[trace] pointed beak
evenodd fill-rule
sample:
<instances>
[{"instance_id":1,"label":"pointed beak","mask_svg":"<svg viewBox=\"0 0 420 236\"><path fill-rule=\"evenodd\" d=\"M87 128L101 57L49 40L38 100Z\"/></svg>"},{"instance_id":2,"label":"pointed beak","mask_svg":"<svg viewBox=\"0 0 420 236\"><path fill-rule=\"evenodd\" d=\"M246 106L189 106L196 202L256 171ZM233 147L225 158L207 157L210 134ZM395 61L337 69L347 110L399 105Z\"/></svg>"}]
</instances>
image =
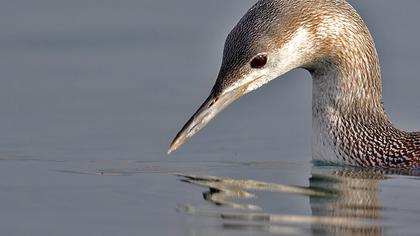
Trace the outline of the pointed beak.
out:
<instances>
[{"instance_id":1,"label":"pointed beak","mask_svg":"<svg viewBox=\"0 0 420 236\"><path fill-rule=\"evenodd\" d=\"M177 149L191 137L204 127L219 113L225 108L244 94L248 86L242 86L240 87L229 91L224 93L217 92L216 93L217 89L213 89L210 95L183 127L178 133L173 140L170 145L168 151L168 155Z\"/></svg>"}]
</instances>

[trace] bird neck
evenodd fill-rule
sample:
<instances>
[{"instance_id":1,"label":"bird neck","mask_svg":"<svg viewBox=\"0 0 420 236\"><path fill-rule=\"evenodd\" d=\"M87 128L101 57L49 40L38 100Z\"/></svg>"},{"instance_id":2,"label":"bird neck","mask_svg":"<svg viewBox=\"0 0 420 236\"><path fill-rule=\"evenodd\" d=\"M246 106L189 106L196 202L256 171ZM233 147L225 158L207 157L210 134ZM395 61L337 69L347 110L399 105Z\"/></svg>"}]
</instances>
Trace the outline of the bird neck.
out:
<instances>
[{"instance_id":1,"label":"bird neck","mask_svg":"<svg viewBox=\"0 0 420 236\"><path fill-rule=\"evenodd\" d=\"M305 66L311 73L313 78L313 98L314 118L326 119L327 122L333 122L327 117L334 113L334 118L339 117L352 120L356 124L363 122L367 123L380 121L391 124L385 114L382 101L382 89L380 67L379 60L373 39L368 29L360 17L351 6L344 2L345 6L338 9L339 13L332 10L327 16L321 16L321 20L313 29L312 40L315 46L312 62ZM347 14L341 14L343 10Z\"/></svg>"},{"instance_id":2,"label":"bird neck","mask_svg":"<svg viewBox=\"0 0 420 236\"><path fill-rule=\"evenodd\" d=\"M328 56L321 59L314 63L311 70L313 81L313 118L325 121L334 125L338 117L352 121L355 125L363 123L373 124L382 123L390 124L390 123L384 111L382 99L382 86L381 82L379 60L375 49L372 42L367 44L350 46L346 48L340 48L339 52L330 51Z\"/></svg>"},{"instance_id":3,"label":"bird neck","mask_svg":"<svg viewBox=\"0 0 420 236\"><path fill-rule=\"evenodd\" d=\"M314 63L309 70L313 79L313 152L314 158L323 160L336 162L338 157L343 159L346 164L362 164L354 162L351 154L358 150L345 150L350 148L352 142L365 139L366 143L371 139L376 139L376 135L381 136L380 132L374 135L370 135L372 130L380 131L393 128L391 123L385 114L382 101L382 95L379 60L375 49L373 43L370 43L358 46L350 44L347 48L341 48L336 52L330 50L326 56ZM367 149L362 146L355 149ZM347 144L342 146L343 142L347 142Z\"/></svg>"},{"instance_id":4,"label":"bird neck","mask_svg":"<svg viewBox=\"0 0 420 236\"><path fill-rule=\"evenodd\" d=\"M381 82L378 58L375 49L362 47L352 48L352 52L343 50L339 53L355 55L351 57L328 57L328 60L319 61L310 69L313 79L313 156L315 160L321 160L361 166L414 167L420 166L420 133L410 133L399 130L393 126L384 111L381 92Z\"/></svg>"}]
</instances>

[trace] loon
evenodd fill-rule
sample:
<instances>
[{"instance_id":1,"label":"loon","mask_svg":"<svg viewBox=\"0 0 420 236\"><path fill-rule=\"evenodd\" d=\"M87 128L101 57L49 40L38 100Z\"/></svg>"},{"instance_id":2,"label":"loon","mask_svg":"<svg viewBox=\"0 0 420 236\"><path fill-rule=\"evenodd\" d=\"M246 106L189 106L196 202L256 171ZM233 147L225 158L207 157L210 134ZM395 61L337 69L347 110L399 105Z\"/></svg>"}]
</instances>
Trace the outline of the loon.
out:
<instances>
[{"instance_id":1,"label":"loon","mask_svg":"<svg viewBox=\"0 0 420 236\"><path fill-rule=\"evenodd\" d=\"M352 6L344 0L259 0L243 17L228 35L224 47L222 63L216 82L209 96L171 142L168 155L202 128L222 110L243 95L296 68L306 69L311 75L313 84L312 93L312 154L314 160L366 167L401 168L420 168L420 132L407 132L394 127L385 112L382 100L382 88L379 59L372 36L363 20Z\"/></svg>"}]
</instances>

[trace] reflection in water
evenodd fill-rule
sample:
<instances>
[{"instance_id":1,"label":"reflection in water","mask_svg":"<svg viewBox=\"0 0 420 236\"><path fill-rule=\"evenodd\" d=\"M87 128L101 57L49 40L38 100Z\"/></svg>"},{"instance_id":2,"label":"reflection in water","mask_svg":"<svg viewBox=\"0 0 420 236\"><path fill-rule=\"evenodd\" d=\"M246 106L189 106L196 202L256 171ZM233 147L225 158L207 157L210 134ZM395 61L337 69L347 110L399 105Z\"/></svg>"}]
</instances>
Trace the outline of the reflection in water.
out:
<instances>
[{"instance_id":1,"label":"reflection in water","mask_svg":"<svg viewBox=\"0 0 420 236\"><path fill-rule=\"evenodd\" d=\"M242 209L259 210L261 207L247 204L241 204L227 201L230 199L243 199L252 198L256 196L246 191L252 190L276 192L283 192L306 195L309 196L325 196L326 193L307 188L284 185L252 180L239 180L222 177L208 176L201 176L178 174L178 176L184 177L183 182L191 183L209 188L209 191L204 192L203 195L204 199L216 205L229 207L237 209Z\"/></svg>"},{"instance_id":2,"label":"reflection in water","mask_svg":"<svg viewBox=\"0 0 420 236\"><path fill-rule=\"evenodd\" d=\"M223 228L228 229L241 230L246 232L253 231L264 232L274 234L303 234L326 235L382 235L385 229L384 220L382 214L386 209L382 207L378 196L380 189L378 185L379 181L385 179L387 174L382 171L368 170L345 167L329 167L324 169L315 166L309 179L310 187L291 186L252 180L244 180L221 177L179 174L184 182L210 188L202 194L205 200L217 206L224 206L225 208L219 208L211 210L190 206L185 206L179 209L191 214L223 219ZM244 203L246 199L254 198L259 191L277 192L308 196L313 215L297 215L264 213L260 206ZM226 207L233 210L225 210Z\"/></svg>"},{"instance_id":3,"label":"reflection in water","mask_svg":"<svg viewBox=\"0 0 420 236\"><path fill-rule=\"evenodd\" d=\"M358 227L354 227L345 224L339 225L329 225L321 226L313 225L312 229L315 234L323 235L327 234L340 235L382 235L384 227L379 224L381 217L382 208L379 199L378 193L380 189L378 185L379 180L384 179L384 174L380 173L351 170L352 169L345 170L336 171L330 176L313 173L310 179L310 184L311 188L331 190L336 191L336 194L324 198L320 197L311 197L310 202L312 214L322 217L326 216L336 218L356 218L362 220L370 220L374 223L369 226L364 228Z\"/></svg>"}]
</instances>

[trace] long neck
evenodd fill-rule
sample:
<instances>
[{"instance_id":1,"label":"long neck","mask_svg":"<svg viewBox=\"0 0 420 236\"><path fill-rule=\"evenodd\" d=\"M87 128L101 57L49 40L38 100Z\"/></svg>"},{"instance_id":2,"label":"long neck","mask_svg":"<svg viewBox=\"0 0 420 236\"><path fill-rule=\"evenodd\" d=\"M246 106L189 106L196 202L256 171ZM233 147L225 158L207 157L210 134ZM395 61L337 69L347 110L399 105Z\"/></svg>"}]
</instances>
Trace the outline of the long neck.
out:
<instances>
[{"instance_id":1,"label":"long neck","mask_svg":"<svg viewBox=\"0 0 420 236\"><path fill-rule=\"evenodd\" d=\"M311 71L313 79L313 103L314 109L318 108L322 110L333 111L343 117L352 116L356 116L360 118L370 118L365 120L367 122L374 120L384 122L388 120L385 114L382 101L382 88L378 58L375 50L368 47L364 49L359 47L357 48L349 48L347 52L343 50L339 52L344 56L338 56L326 58L325 61L320 62L316 69ZM316 115L320 111L314 110Z\"/></svg>"},{"instance_id":2,"label":"long neck","mask_svg":"<svg viewBox=\"0 0 420 236\"><path fill-rule=\"evenodd\" d=\"M337 51L330 49L321 60L316 61L310 70L313 78L313 151L314 159L337 162L337 160L347 164L367 166L379 166L396 167L405 166L418 167L420 163L420 134L403 132L393 127L384 111L382 100L382 95L379 60L372 40L369 33L365 31L365 35L355 35L351 42L342 42L338 41L332 42L342 47L337 47Z\"/></svg>"}]
</instances>

